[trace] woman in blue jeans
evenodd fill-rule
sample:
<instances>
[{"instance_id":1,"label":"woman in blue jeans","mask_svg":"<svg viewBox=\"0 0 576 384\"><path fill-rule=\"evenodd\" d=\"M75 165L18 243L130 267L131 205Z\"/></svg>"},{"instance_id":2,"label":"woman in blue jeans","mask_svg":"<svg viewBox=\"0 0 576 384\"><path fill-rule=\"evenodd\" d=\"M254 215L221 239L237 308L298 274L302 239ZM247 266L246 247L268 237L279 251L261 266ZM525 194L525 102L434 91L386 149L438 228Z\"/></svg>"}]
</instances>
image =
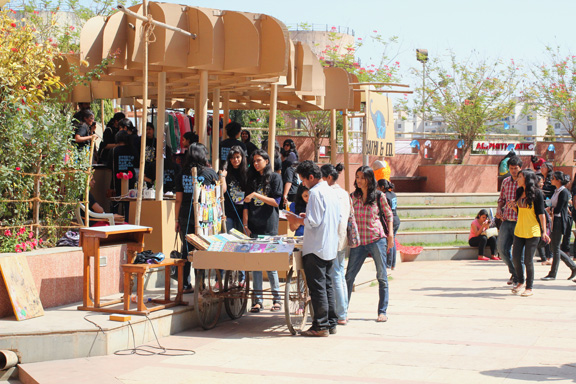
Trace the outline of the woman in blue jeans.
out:
<instances>
[{"instance_id":1,"label":"woman in blue jeans","mask_svg":"<svg viewBox=\"0 0 576 384\"><path fill-rule=\"evenodd\" d=\"M355 279L367 256L371 253L377 272L377 278L379 285L378 316L376 322L386 322L388 318L386 313L389 299L388 284L385 259L388 251L393 245L393 215L384 194L377 190L373 169L367 166L362 166L357 170L355 178L355 190L351 195L353 208L358 228L360 240L358 247L350 249L349 259L345 277L348 291L348 297L350 301ZM381 214L385 222L385 229L381 220Z\"/></svg>"}]
</instances>

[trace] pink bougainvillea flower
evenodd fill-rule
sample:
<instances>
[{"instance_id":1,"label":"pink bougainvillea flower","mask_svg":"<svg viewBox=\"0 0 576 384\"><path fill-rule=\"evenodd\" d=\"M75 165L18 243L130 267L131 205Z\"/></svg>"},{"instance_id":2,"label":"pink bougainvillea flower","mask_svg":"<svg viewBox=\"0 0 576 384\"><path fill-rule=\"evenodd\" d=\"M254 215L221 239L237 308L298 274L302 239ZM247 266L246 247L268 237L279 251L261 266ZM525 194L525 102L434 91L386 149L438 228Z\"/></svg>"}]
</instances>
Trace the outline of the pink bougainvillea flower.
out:
<instances>
[{"instance_id":1,"label":"pink bougainvillea flower","mask_svg":"<svg viewBox=\"0 0 576 384\"><path fill-rule=\"evenodd\" d=\"M13 235L12 234L10 230L8 229L4 231L4 235L9 237Z\"/></svg>"},{"instance_id":2,"label":"pink bougainvillea flower","mask_svg":"<svg viewBox=\"0 0 576 384\"><path fill-rule=\"evenodd\" d=\"M18 250L17 248L15 252L18 253L22 253L22 250L18 248Z\"/></svg>"},{"instance_id":3,"label":"pink bougainvillea flower","mask_svg":"<svg viewBox=\"0 0 576 384\"><path fill-rule=\"evenodd\" d=\"M16 27L16 24L15 23L11 23L11 27Z\"/></svg>"},{"instance_id":4,"label":"pink bougainvillea flower","mask_svg":"<svg viewBox=\"0 0 576 384\"><path fill-rule=\"evenodd\" d=\"M31 230L28 235L29 239L32 239L34 236L34 234Z\"/></svg>"},{"instance_id":5,"label":"pink bougainvillea flower","mask_svg":"<svg viewBox=\"0 0 576 384\"><path fill-rule=\"evenodd\" d=\"M11 51L14 52L18 52L18 48L13 47L12 49L11 47Z\"/></svg>"},{"instance_id":6,"label":"pink bougainvillea flower","mask_svg":"<svg viewBox=\"0 0 576 384\"><path fill-rule=\"evenodd\" d=\"M38 244L42 244L43 243L43 239L39 238L41 239L38 239Z\"/></svg>"},{"instance_id":7,"label":"pink bougainvillea flower","mask_svg":"<svg viewBox=\"0 0 576 384\"><path fill-rule=\"evenodd\" d=\"M21 227L18 233L18 235L21 235L25 233L26 231L24 227Z\"/></svg>"}]
</instances>

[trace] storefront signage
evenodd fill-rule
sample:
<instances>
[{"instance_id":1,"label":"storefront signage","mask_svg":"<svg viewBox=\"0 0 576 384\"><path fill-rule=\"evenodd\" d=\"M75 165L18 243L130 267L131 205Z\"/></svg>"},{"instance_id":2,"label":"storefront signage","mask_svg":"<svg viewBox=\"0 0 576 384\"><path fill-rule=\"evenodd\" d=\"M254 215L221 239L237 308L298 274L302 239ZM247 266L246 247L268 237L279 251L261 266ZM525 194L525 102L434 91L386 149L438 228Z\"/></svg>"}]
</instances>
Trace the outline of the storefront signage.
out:
<instances>
[{"instance_id":1,"label":"storefront signage","mask_svg":"<svg viewBox=\"0 0 576 384\"><path fill-rule=\"evenodd\" d=\"M389 98L381 95L375 92L371 92L367 91L366 109L367 113L366 118L367 123L366 126L367 131L364 149L364 154L385 157L393 157L395 152L394 147L395 140L392 104Z\"/></svg>"},{"instance_id":2,"label":"storefront signage","mask_svg":"<svg viewBox=\"0 0 576 384\"><path fill-rule=\"evenodd\" d=\"M533 155L535 151L535 142L500 142L478 141L474 141L472 147L472 153L480 154L483 153L494 155L504 154L504 155L513 150L515 152L519 155Z\"/></svg>"}]
</instances>

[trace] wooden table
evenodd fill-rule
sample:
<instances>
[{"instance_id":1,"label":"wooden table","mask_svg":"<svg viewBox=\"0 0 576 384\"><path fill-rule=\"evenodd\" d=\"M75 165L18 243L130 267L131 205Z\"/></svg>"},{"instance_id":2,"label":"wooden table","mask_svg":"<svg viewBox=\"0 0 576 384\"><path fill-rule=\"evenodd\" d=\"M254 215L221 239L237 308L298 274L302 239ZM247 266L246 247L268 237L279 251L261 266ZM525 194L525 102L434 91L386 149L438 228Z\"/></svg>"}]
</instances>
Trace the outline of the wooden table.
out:
<instances>
[{"instance_id":1,"label":"wooden table","mask_svg":"<svg viewBox=\"0 0 576 384\"><path fill-rule=\"evenodd\" d=\"M118 310L102 308L106 306L119 303L123 301L122 299L108 301L105 303L100 303L100 247L110 245L127 244L127 250L128 262L132 263L137 253L144 251L144 235L152 232L153 228L133 225L118 225L114 226L87 228L80 228L80 243L82 247L84 255L83 276L83 305L77 308L80 310L96 311L114 313ZM91 258L94 258L94 300L92 301L90 297L90 266Z\"/></svg>"}]
</instances>

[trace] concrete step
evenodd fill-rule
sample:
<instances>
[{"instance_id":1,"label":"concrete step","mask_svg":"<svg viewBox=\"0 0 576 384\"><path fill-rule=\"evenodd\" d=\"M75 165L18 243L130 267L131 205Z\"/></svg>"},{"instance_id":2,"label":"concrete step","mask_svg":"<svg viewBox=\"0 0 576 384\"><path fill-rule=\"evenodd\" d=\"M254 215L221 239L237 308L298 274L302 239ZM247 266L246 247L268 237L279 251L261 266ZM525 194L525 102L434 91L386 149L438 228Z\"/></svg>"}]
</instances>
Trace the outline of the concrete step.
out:
<instances>
[{"instance_id":1,"label":"concrete step","mask_svg":"<svg viewBox=\"0 0 576 384\"><path fill-rule=\"evenodd\" d=\"M497 193L476 193L472 194L464 193L441 193L437 194L433 193L397 193L398 205L455 205L465 203L469 204L472 203L480 205L487 204L496 204L499 194Z\"/></svg>"},{"instance_id":2,"label":"concrete step","mask_svg":"<svg viewBox=\"0 0 576 384\"><path fill-rule=\"evenodd\" d=\"M402 244L417 243L448 243L456 241L459 241L467 244L469 235L469 231L460 231L449 230L445 231L414 232L398 232L396 236L397 240Z\"/></svg>"},{"instance_id":3,"label":"concrete step","mask_svg":"<svg viewBox=\"0 0 576 384\"><path fill-rule=\"evenodd\" d=\"M428 217L433 221L439 218L460 217L458 218L468 217L470 221L475 217L481 209L487 209L492 208L493 212L496 212L497 204L487 205L446 206L448 205L437 206L398 206L397 213L401 220L407 218Z\"/></svg>"},{"instance_id":4,"label":"concrete step","mask_svg":"<svg viewBox=\"0 0 576 384\"><path fill-rule=\"evenodd\" d=\"M478 256L478 247L459 247L425 247L421 254L417 257L416 261L429 261L452 260L475 260ZM485 256L490 257L490 251L488 247L485 252ZM503 263L502 261L490 260L490 262L499 263Z\"/></svg>"},{"instance_id":5,"label":"concrete step","mask_svg":"<svg viewBox=\"0 0 576 384\"><path fill-rule=\"evenodd\" d=\"M440 228L450 230L468 230L472 221L472 217L463 217L459 218L455 217L448 217L446 218L436 218L432 219L428 218L404 218L401 223L399 231L414 230L428 231L429 230L439 230L436 228Z\"/></svg>"}]
</instances>

